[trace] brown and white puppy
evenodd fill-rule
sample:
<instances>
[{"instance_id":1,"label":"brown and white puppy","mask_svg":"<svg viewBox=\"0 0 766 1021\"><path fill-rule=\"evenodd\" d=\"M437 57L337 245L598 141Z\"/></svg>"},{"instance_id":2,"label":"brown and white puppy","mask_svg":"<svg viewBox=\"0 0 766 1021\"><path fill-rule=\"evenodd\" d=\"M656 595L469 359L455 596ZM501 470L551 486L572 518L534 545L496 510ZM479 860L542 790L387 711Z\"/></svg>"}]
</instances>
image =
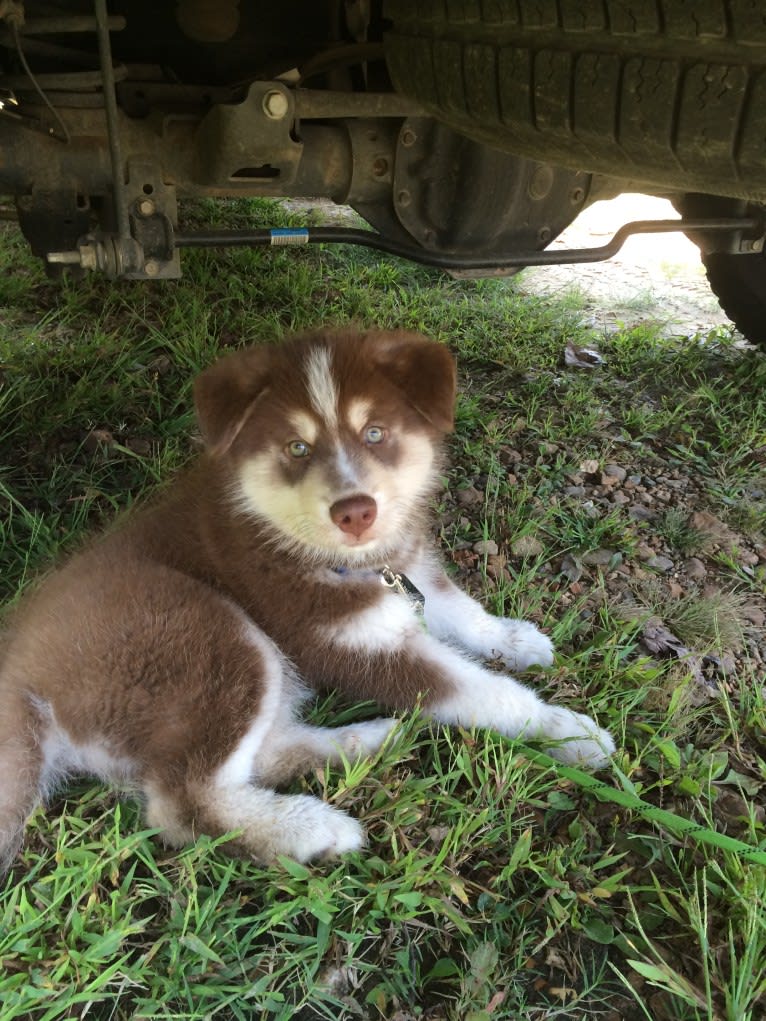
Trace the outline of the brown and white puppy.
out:
<instances>
[{"instance_id":1,"label":"brown and white puppy","mask_svg":"<svg viewBox=\"0 0 766 1021\"><path fill-rule=\"evenodd\" d=\"M477 658L502 658L513 670L552 662L551 641L530 623L493 617L449 581L427 544L427 509L440 468L441 438L452 426L456 369L447 348L410 332L318 332L277 345L249 348L217 362L198 378L194 397L207 453L150 506L127 517L121 527L79 553L41 584L23 605L12 626L0 669L0 868L7 868L18 847L26 817L63 776L79 772L135 787L145 802L148 823L173 845L238 829L238 847L266 862L281 854L301 860L360 848L364 834L358 822L313 796L279 794L273 788L329 759L371 753L380 747L396 721L386 719L335 728L309 727L297 714L307 688L333 688L400 712L421 701L430 716L445 723L493 728L506 735L560 741L552 750L561 760L602 766L615 748L611 737L586 716L546 704L521 683L482 667ZM425 595L425 630L411 599L383 583L400 572Z\"/></svg>"}]
</instances>

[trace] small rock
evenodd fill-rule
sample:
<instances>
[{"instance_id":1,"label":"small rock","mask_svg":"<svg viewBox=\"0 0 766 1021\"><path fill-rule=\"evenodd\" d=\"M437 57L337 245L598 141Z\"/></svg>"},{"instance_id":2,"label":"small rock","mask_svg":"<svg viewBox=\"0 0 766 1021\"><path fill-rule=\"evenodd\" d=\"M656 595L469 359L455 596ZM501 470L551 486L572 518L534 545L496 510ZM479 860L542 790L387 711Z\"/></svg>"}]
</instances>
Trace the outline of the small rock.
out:
<instances>
[{"instance_id":1,"label":"small rock","mask_svg":"<svg viewBox=\"0 0 766 1021\"><path fill-rule=\"evenodd\" d=\"M579 464L579 470L587 475L595 475L599 470L599 462L594 459L588 459Z\"/></svg>"},{"instance_id":2,"label":"small rock","mask_svg":"<svg viewBox=\"0 0 766 1021\"><path fill-rule=\"evenodd\" d=\"M499 551L496 541L490 540L481 540L474 543L472 548L474 552L480 555L492 556L496 556Z\"/></svg>"},{"instance_id":3,"label":"small rock","mask_svg":"<svg viewBox=\"0 0 766 1021\"><path fill-rule=\"evenodd\" d=\"M511 553L516 557L524 558L540 556L543 552L543 544L533 536L529 535L527 536L522 536L511 544Z\"/></svg>"},{"instance_id":4,"label":"small rock","mask_svg":"<svg viewBox=\"0 0 766 1021\"><path fill-rule=\"evenodd\" d=\"M624 492L618 491L612 495L611 500L612 503L618 505L624 505L630 503L630 499Z\"/></svg>"},{"instance_id":5,"label":"small rock","mask_svg":"<svg viewBox=\"0 0 766 1021\"><path fill-rule=\"evenodd\" d=\"M651 557L655 556L655 550L646 543L640 542L636 548L636 555L640 560L645 561L649 560Z\"/></svg>"},{"instance_id":6,"label":"small rock","mask_svg":"<svg viewBox=\"0 0 766 1021\"><path fill-rule=\"evenodd\" d=\"M505 571L507 560L504 554L488 555L486 569L488 574L497 580L504 578L507 572Z\"/></svg>"},{"instance_id":7,"label":"small rock","mask_svg":"<svg viewBox=\"0 0 766 1021\"><path fill-rule=\"evenodd\" d=\"M456 498L458 505L466 507L475 506L483 503L484 495L477 489L473 486L468 487L457 491Z\"/></svg>"},{"instance_id":8,"label":"small rock","mask_svg":"<svg viewBox=\"0 0 766 1021\"><path fill-rule=\"evenodd\" d=\"M605 466L603 474L621 484L627 478L627 471L619 465L611 463Z\"/></svg>"},{"instance_id":9,"label":"small rock","mask_svg":"<svg viewBox=\"0 0 766 1021\"><path fill-rule=\"evenodd\" d=\"M114 442L114 437L111 431L104 429L92 429L85 437L83 441L83 447L89 453L94 453L104 447L110 447Z\"/></svg>"},{"instance_id":10,"label":"small rock","mask_svg":"<svg viewBox=\"0 0 766 1021\"><path fill-rule=\"evenodd\" d=\"M760 608L753 606L747 605L742 607L741 612L741 616L757 627L763 627L766 622L766 615Z\"/></svg>"},{"instance_id":11,"label":"small rock","mask_svg":"<svg viewBox=\"0 0 766 1021\"><path fill-rule=\"evenodd\" d=\"M608 566L615 557L620 557L616 551L609 549L603 548L588 552L582 556L582 562L587 565L592 566Z\"/></svg>"},{"instance_id":12,"label":"small rock","mask_svg":"<svg viewBox=\"0 0 766 1021\"><path fill-rule=\"evenodd\" d=\"M655 515L649 508L641 506L640 504L631 504L628 509L628 514L631 519L638 521L648 521L653 519Z\"/></svg>"},{"instance_id":13,"label":"small rock","mask_svg":"<svg viewBox=\"0 0 766 1021\"><path fill-rule=\"evenodd\" d=\"M650 558L646 561L646 566L651 569L660 571L666 573L672 570L675 566L673 561L666 557L657 555Z\"/></svg>"},{"instance_id":14,"label":"small rock","mask_svg":"<svg viewBox=\"0 0 766 1021\"><path fill-rule=\"evenodd\" d=\"M690 557L684 564L684 571L689 578L696 581L703 580L707 574L707 569L702 561L698 558L694 557Z\"/></svg>"},{"instance_id":15,"label":"small rock","mask_svg":"<svg viewBox=\"0 0 766 1021\"><path fill-rule=\"evenodd\" d=\"M584 486L579 486L573 485L565 487L564 491L564 495L570 497L580 497L584 496L586 491Z\"/></svg>"},{"instance_id":16,"label":"small rock","mask_svg":"<svg viewBox=\"0 0 766 1021\"><path fill-rule=\"evenodd\" d=\"M708 511L697 511L692 514L690 521L691 527L709 537L725 549L730 549L734 542L735 538L726 524Z\"/></svg>"},{"instance_id":17,"label":"small rock","mask_svg":"<svg viewBox=\"0 0 766 1021\"><path fill-rule=\"evenodd\" d=\"M566 345L564 353L564 361L567 366L584 369L592 369L599 365L603 362L603 358L594 345L590 345L584 346L576 345L569 341Z\"/></svg>"},{"instance_id":18,"label":"small rock","mask_svg":"<svg viewBox=\"0 0 766 1021\"><path fill-rule=\"evenodd\" d=\"M670 581L668 587L671 597L676 598L681 598L684 594L684 589L679 583L674 581Z\"/></svg>"},{"instance_id":19,"label":"small rock","mask_svg":"<svg viewBox=\"0 0 766 1021\"><path fill-rule=\"evenodd\" d=\"M561 573L567 577L573 583L578 582L583 572L582 564L573 556L566 554L562 560L561 565Z\"/></svg>"},{"instance_id":20,"label":"small rock","mask_svg":"<svg viewBox=\"0 0 766 1021\"><path fill-rule=\"evenodd\" d=\"M441 844L450 833L450 828L447 826L432 826L427 829L427 834L430 840L435 844Z\"/></svg>"}]
</instances>

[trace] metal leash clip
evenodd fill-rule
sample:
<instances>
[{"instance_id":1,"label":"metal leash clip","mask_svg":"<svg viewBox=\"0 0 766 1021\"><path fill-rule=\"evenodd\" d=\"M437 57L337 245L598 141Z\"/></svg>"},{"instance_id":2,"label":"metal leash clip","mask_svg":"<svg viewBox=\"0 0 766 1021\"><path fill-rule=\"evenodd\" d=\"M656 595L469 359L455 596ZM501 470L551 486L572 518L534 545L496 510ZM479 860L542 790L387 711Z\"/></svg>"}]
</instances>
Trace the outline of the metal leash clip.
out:
<instances>
[{"instance_id":1,"label":"metal leash clip","mask_svg":"<svg viewBox=\"0 0 766 1021\"><path fill-rule=\"evenodd\" d=\"M407 576L396 572L387 565L380 570L380 578L383 585L406 598L417 614L422 617L424 613L425 596L411 581Z\"/></svg>"}]
</instances>

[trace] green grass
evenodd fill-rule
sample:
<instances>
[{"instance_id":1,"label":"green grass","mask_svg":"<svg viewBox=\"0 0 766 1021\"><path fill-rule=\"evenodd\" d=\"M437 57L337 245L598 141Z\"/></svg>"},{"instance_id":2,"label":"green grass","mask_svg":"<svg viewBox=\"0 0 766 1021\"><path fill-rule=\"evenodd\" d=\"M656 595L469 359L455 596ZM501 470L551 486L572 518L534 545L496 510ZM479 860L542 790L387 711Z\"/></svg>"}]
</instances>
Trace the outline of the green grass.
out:
<instances>
[{"instance_id":1,"label":"green grass","mask_svg":"<svg viewBox=\"0 0 766 1021\"><path fill-rule=\"evenodd\" d=\"M222 350L328 322L421 329L447 342L459 359L461 389L451 462L437 507L439 543L457 579L496 612L529 615L551 631L560 650L554 668L532 679L551 698L595 714L621 746L606 783L721 833L764 845L766 778L763 634L737 615L738 669L718 681L718 696L698 704L689 672L677 658L650 657L640 645L641 623L622 612L644 542L705 558L712 589L737 594L733 604L764 607L764 568L739 556L763 543L762 489L766 472L766 359L735 348L722 332L682 346L644 325L597 340L606 364L588 373L562 368L564 344L592 339L578 320L577 302L529 298L514 281L458 282L360 249L186 254L183 280L169 283L48 283L9 227L0 254L0 527L2 599L11 605L35 574L180 470L197 449L190 397L191 378ZM598 799L558 773L525 758L523 747L493 735L433 728L414 715L375 760L317 772L296 784L363 818L370 837L366 852L311 869L288 861L269 869L229 859L208 839L175 853L156 844L132 801L92 783L74 783L29 825L25 846L0 895L0 1019L350 1019L470 1021L615 1018L690 1021L756 1021L766 1010L766 868L657 827L641 814ZM562 494L586 460L620 464L642 477L674 472L690 480L697 503L737 529L739 548L698 548L680 510L636 521L626 507ZM658 576L651 609L715 651L723 640L713 590L678 623L685 605ZM281 208L253 201L225 207L229 223L271 224L292 219ZM562 560L606 548L617 556L573 582L560 571ZM311 710L316 720L342 722L372 707L346 707L330 696ZM540 555L514 559L510 545L524 534L541 542ZM498 543L496 562L472 548L482 538ZM221 219L215 207L201 203L187 219ZM484 496L470 507L457 497L470 484Z\"/></svg>"}]
</instances>

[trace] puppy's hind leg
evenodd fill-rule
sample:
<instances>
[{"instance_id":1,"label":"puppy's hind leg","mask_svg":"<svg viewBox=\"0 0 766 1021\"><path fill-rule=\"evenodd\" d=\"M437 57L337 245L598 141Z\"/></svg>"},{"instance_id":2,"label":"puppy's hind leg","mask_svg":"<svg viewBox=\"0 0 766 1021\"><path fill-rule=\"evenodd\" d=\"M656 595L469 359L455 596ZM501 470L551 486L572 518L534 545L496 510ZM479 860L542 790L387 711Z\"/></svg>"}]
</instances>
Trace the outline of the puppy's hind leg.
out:
<instances>
[{"instance_id":1,"label":"puppy's hind leg","mask_svg":"<svg viewBox=\"0 0 766 1021\"><path fill-rule=\"evenodd\" d=\"M172 790L151 781L144 784L147 823L160 830L160 837L166 844L177 847L192 842L202 833L215 838L228 833L235 834L227 844L233 852L250 855L264 865L273 862L281 855L305 862L314 859L336 856L363 847L365 834L357 821L315 797L303 795L282 795L251 782L220 783L214 775L206 781L193 781Z\"/></svg>"},{"instance_id":2,"label":"puppy's hind leg","mask_svg":"<svg viewBox=\"0 0 766 1021\"><path fill-rule=\"evenodd\" d=\"M10 867L21 844L26 820L41 800L43 757L40 745L40 721L34 707L22 693L15 689L6 690L0 683L0 876L4 875Z\"/></svg>"},{"instance_id":3,"label":"puppy's hind leg","mask_svg":"<svg viewBox=\"0 0 766 1021\"><path fill-rule=\"evenodd\" d=\"M283 785L294 778L329 763L338 765L345 759L353 761L359 758L372 756L379 750L399 721L394 718L381 718L338 727L321 727L290 721L285 725L271 729L254 763L254 779L268 787Z\"/></svg>"}]
</instances>

